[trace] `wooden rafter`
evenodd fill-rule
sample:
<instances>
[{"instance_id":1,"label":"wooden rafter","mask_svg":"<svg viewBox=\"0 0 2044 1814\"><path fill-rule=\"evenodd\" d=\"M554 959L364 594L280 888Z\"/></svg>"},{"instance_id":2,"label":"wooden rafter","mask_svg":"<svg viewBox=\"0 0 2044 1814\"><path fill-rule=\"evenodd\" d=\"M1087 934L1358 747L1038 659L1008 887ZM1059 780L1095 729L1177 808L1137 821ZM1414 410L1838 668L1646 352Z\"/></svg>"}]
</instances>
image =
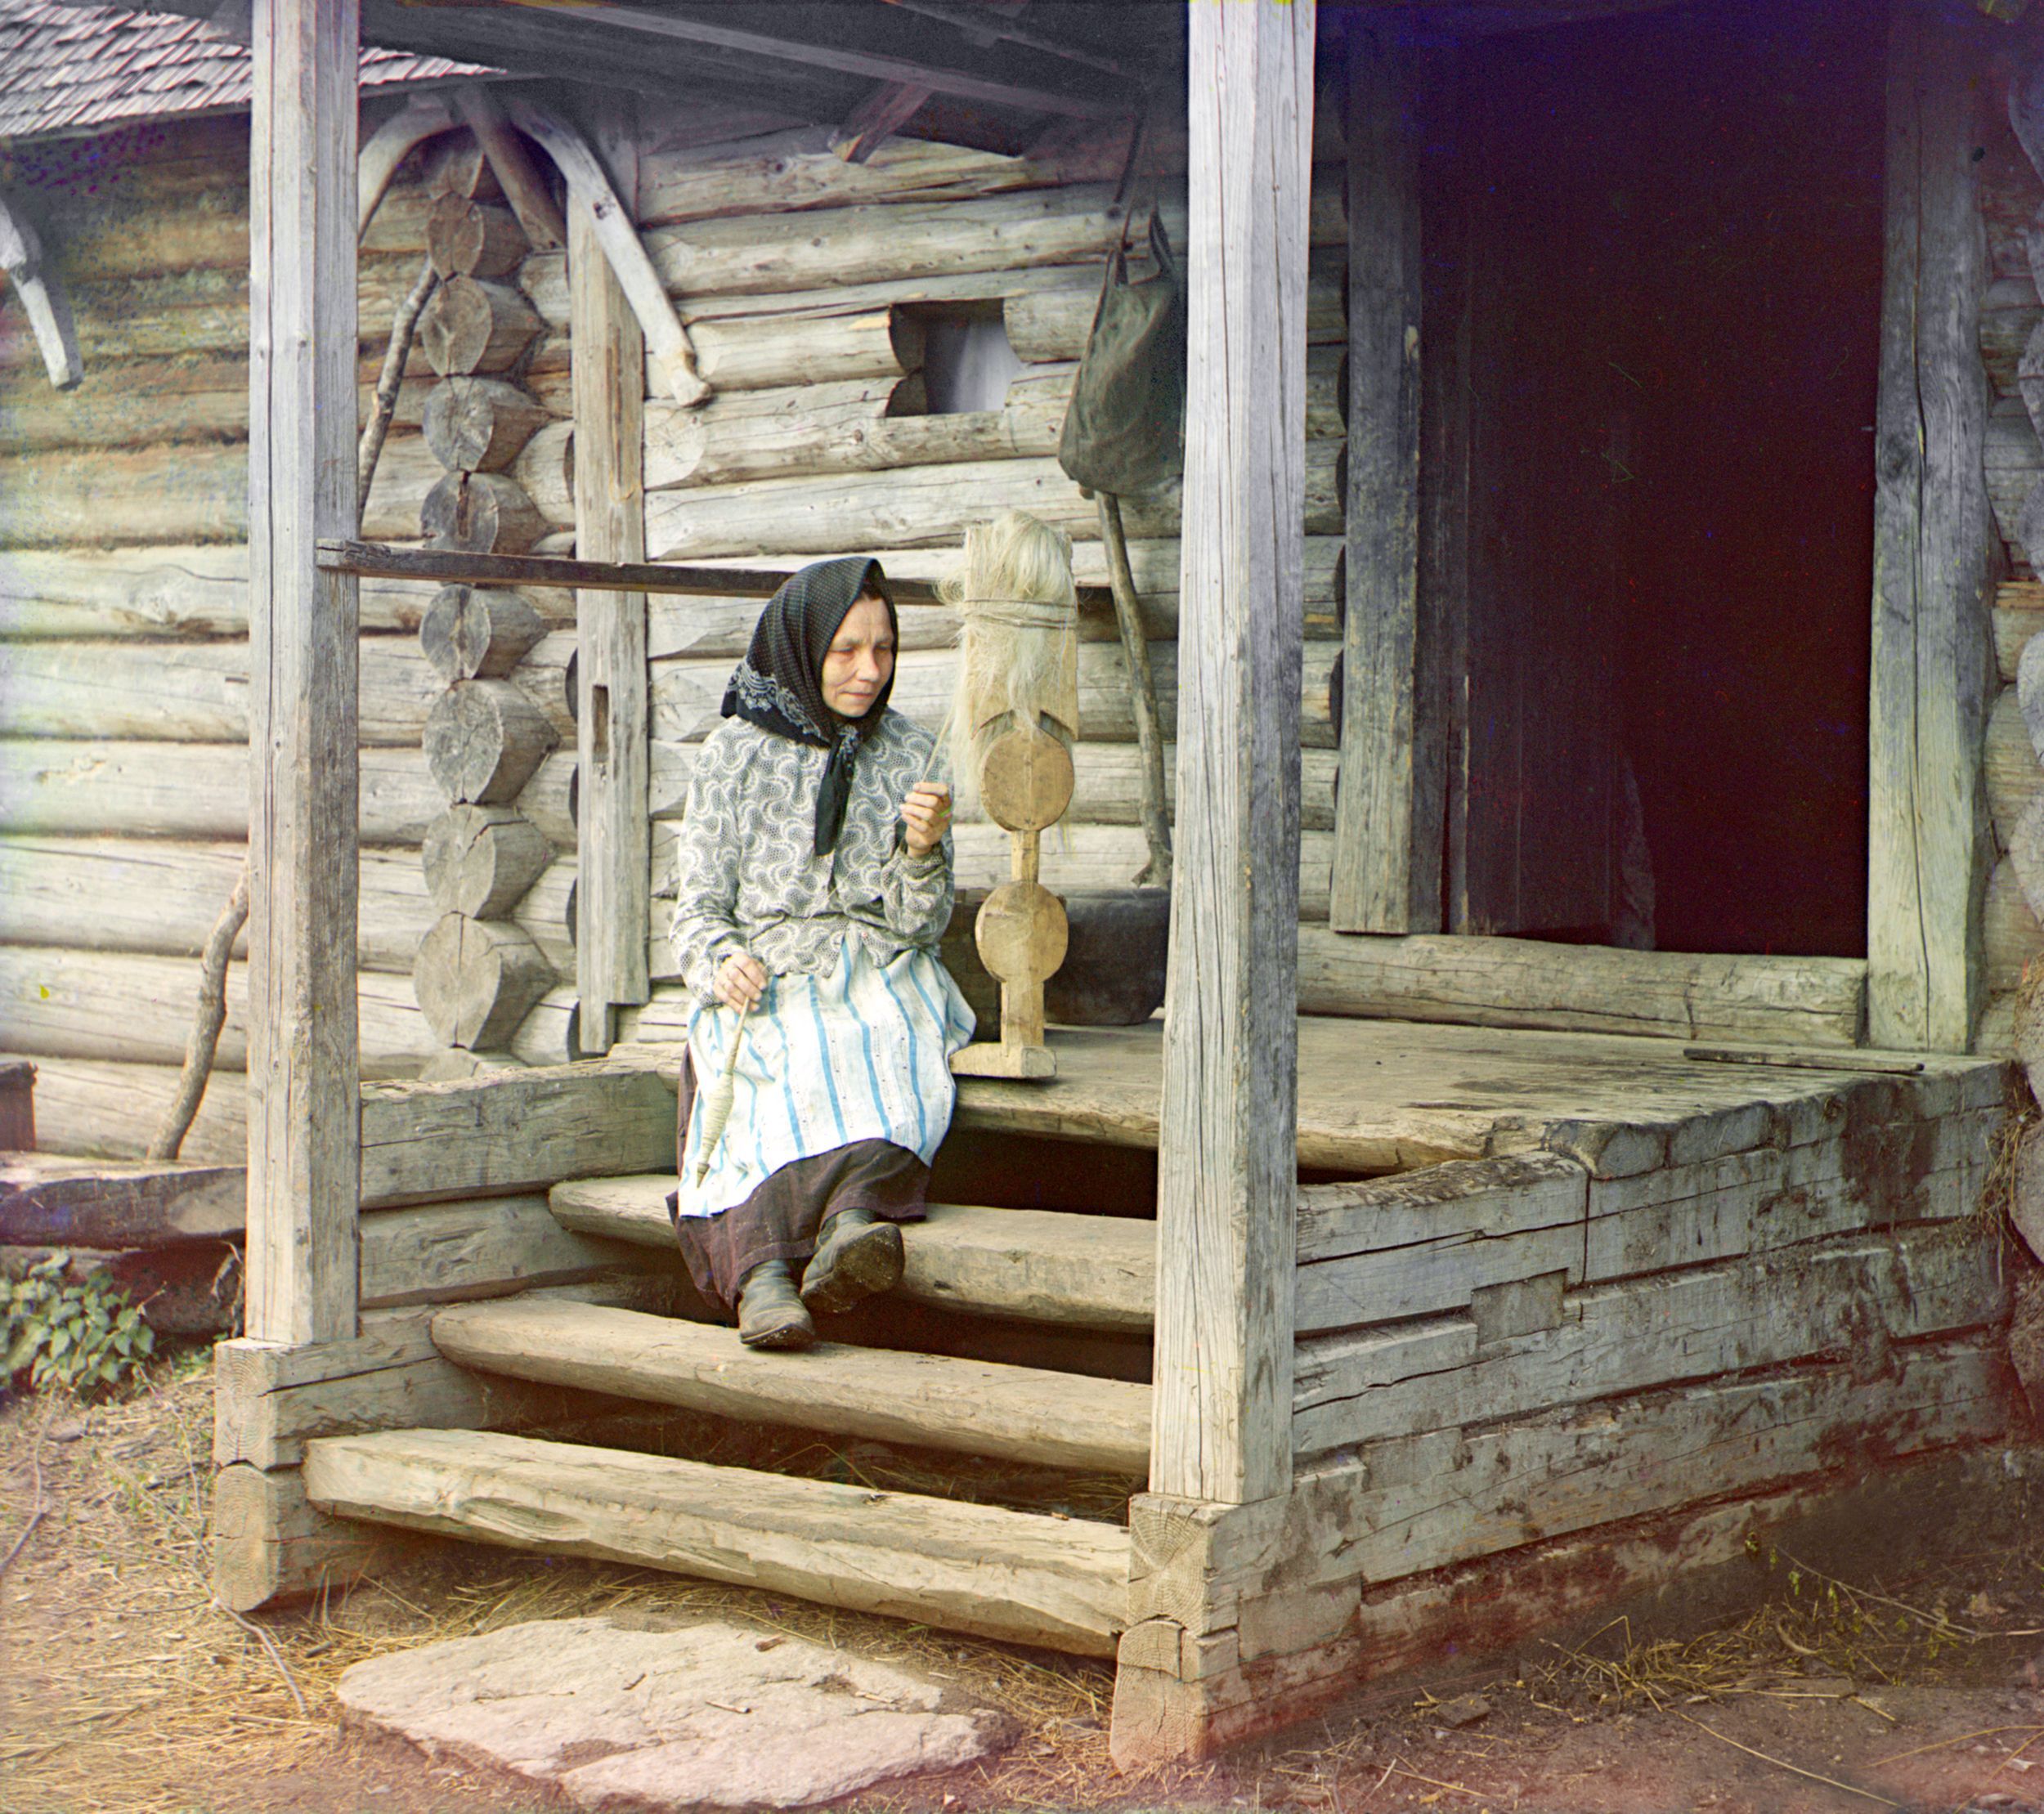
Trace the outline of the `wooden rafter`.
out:
<instances>
[{"instance_id":1,"label":"wooden rafter","mask_svg":"<svg viewBox=\"0 0 2044 1814\"><path fill-rule=\"evenodd\" d=\"M916 85L936 93L1027 112L1109 119L1129 110L1129 97L1100 92L1096 84L1086 88L1041 86L992 73L788 30L779 34L755 28L779 10L757 5L721 17L674 11L655 11L595 1L574 8L573 17L580 22L715 47L748 56L886 83ZM509 0L513 6L552 10L555 0ZM741 16L747 24L730 22Z\"/></svg>"},{"instance_id":2,"label":"wooden rafter","mask_svg":"<svg viewBox=\"0 0 2044 1814\"><path fill-rule=\"evenodd\" d=\"M885 83L877 87L853 110L831 138L831 147L836 155L848 163L863 163L929 99L931 91L926 87L908 83Z\"/></svg>"}]
</instances>

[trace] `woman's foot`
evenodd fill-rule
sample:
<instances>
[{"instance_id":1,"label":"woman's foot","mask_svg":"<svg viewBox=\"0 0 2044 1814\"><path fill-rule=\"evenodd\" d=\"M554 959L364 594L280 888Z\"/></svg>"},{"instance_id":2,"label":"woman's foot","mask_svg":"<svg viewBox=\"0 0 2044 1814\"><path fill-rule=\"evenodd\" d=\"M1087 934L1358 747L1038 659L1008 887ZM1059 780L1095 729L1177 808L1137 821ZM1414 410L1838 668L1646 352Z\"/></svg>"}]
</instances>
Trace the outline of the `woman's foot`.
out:
<instances>
[{"instance_id":1,"label":"woman's foot","mask_svg":"<svg viewBox=\"0 0 2044 1814\"><path fill-rule=\"evenodd\" d=\"M857 1205L838 1212L823 1224L818 1247L803 1275L800 1298L812 1311L828 1314L845 1311L864 1297L891 1289L899 1283L903 1268L903 1242L898 1226L876 1219L869 1209Z\"/></svg>"},{"instance_id":2,"label":"woman's foot","mask_svg":"<svg viewBox=\"0 0 2044 1814\"><path fill-rule=\"evenodd\" d=\"M816 1341L816 1329L794 1283L788 1262L776 1260L755 1266L743 1279L738 1306L738 1334L742 1343L751 1347L782 1351L809 1349Z\"/></svg>"}]
</instances>

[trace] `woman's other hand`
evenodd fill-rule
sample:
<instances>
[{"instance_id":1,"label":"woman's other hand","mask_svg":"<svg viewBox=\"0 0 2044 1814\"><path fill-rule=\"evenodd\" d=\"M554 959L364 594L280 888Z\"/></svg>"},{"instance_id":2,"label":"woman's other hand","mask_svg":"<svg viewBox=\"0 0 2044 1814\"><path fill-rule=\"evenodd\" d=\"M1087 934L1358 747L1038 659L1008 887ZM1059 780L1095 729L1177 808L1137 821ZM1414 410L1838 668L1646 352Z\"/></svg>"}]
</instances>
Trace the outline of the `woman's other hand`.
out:
<instances>
[{"instance_id":1,"label":"woman's other hand","mask_svg":"<svg viewBox=\"0 0 2044 1814\"><path fill-rule=\"evenodd\" d=\"M903 804L900 814L906 827L906 845L911 854L921 858L938 847L949 826L952 806L950 788L947 783L925 782L914 786Z\"/></svg>"},{"instance_id":2,"label":"woman's other hand","mask_svg":"<svg viewBox=\"0 0 2044 1814\"><path fill-rule=\"evenodd\" d=\"M746 953L737 953L726 959L718 968L713 982L715 997L726 1006L742 1010L757 1006L769 982L768 973L757 960Z\"/></svg>"}]
</instances>

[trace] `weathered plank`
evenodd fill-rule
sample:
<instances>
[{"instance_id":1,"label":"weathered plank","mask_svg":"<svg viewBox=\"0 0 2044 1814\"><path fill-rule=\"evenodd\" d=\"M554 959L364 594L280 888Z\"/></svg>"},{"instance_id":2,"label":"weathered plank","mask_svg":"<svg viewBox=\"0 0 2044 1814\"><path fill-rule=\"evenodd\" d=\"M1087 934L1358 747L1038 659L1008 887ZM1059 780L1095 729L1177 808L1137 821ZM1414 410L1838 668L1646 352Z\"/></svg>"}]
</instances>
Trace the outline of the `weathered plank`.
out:
<instances>
[{"instance_id":1,"label":"weathered plank","mask_svg":"<svg viewBox=\"0 0 2044 1814\"><path fill-rule=\"evenodd\" d=\"M576 974L580 1007L579 1040L592 1055L607 1050L613 1036L613 1009L644 1002L650 990L646 955L651 923L648 894L647 598L643 593L587 590L579 594L577 701L579 915ZM569 235L576 454L574 487L577 556L585 559L639 562L647 556L644 499L646 338L607 258L590 198L577 195L570 203ZM669 376L701 391L690 352ZM619 177L635 187L635 168ZM689 344L677 326L684 354Z\"/></svg>"},{"instance_id":2,"label":"weathered plank","mask_svg":"<svg viewBox=\"0 0 2044 1814\"><path fill-rule=\"evenodd\" d=\"M1889 1373L1871 1373L1858 1360L1830 1361L1709 1384L1671 1387L1487 1425L1383 1439L1302 1475L1289 1496L1245 1508L1204 1507L1165 1496L1140 1497L1131 1507L1130 1618L1175 1616L1197 1637L1235 1628L1244 1611L1269 1592L1395 1582L1469 1560L1695 1503L1701 1481L1716 1495L1744 1494L1804 1478L1845 1479L1877 1462L1994 1437L2007 1427L2006 1367L1986 1335L1897 1348Z\"/></svg>"},{"instance_id":3,"label":"weathered plank","mask_svg":"<svg viewBox=\"0 0 2044 1814\"><path fill-rule=\"evenodd\" d=\"M1089 1655L1111 1655L1127 1591L1127 1535L1116 1527L654 1457L466 1431L411 1431L316 1441L307 1449L304 1479L312 1500L331 1512L546 1552L583 1555L652 1566L1001 1639Z\"/></svg>"},{"instance_id":4,"label":"weathered plank","mask_svg":"<svg viewBox=\"0 0 2044 1814\"><path fill-rule=\"evenodd\" d=\"M178 1094L181 1066L61 1059L42 1055L34 1059L36 1118L39 1144L47 1150L79 1156L141 1159ZM186 1161L240 1168L245 1165L247 1143L244 1080L231 1076L210 1082L180 1153Z\"/></svg>"},{"instance_id":5,"label":"weathered plank","mask_svg":"<svg viewBox=\"0 0 2044 1814\"><path fill-rule=\"evenodd\" d=\"M621 1243L569 1231L550 1215L543 1194L479 1198L383 1212L363 1218L361 1300L365 1308L435 1304L502 1297L539 1286L564 1284L657 1269L643 1250Z\"/></svg>"},{"instance_id":6,"label":"weathered plank","mask_svg":"<svg viewBox=\"0 0 2044 1814\"><path fill-rule=\"evenodd\" d=\"M73 1157L17 1153L0 1162L0 1243L112 1248L145 1247L161 1243L240 1236L246 1212L244 1168L172 1161L84 1162Z\"/></svg>"},{"instance_id":7,"label":"weathered plank","mask_svg":"<svg viewBox=\"0 0 2044 1814\"><path fill-rule=\"evenodd\" d=\"M1261 4L1193 8L1190 16L1189 372L1179 686L1186 719L1204 734L1180 743L1170 981L1162 1066L1154 1485L1190 1498L1238 1503L1280 1493L1290 1480L1291 1301L1298 1115L1296 994L1299 767L1298 711L1302 550L1307 247L1313 92L1314 9Z\"/></svg>"},{"instance_id":8,"label":"weathered plank","mask_svg":"<svg viewBox=\"0 0 2044 1814\"><path fill-rule=\"evenodd\" d=\"M1848 1047L1859 1044L1865 1024L1866 965L1856 959L1691 955L1485 937L1372 938L1302 925L1299 936L1299 997L1302 1011L1702 1039Z\"/></svg>"},{"instance_id":9,"label":"weathered plank","mask_svg":"<svg viewBox=\"0 0 2044 1814\"><path fill-rule=\"evenodd\" d=\"M415 1552L417 1548L372 1525L328 1516L310 1503L298 1467L266 1471L242 1462L220 1468L213 1481L210 1528L212 1589L225 1607L239 1613L348 1585L353 1580Z\"/></svg>"},{"instance_id":10,"label":"weathered plank","mask_svg":"<svg viewBox=\"0 0 2044 1814\"><path fill-rule=\"evenodd\" d=\"M96 642L42 638L0 644L0 732L46 737L92 737L221 742L246 737L250 683L248 647L240 642ZM446 683L414 638L383 635L362 638L358 655L361 688L357 732L364 746L416 747ZM573 638L562 631L544 638L515 674L514 684L559 734L570 724L562 682Z\"/></svg>"},{"instance_id":11,"label":"weathered plank","mask_svg":"<svg viewBox=\"0 0 2044 1814\"><path fill-rule=\"evenodd\" d=\"M1346 512L1350 591L1345 621L1342 767L1330 924L1341 933L1406 934L1441 931L1447 704L1439 627L1427 621L1419 580L1419 543L1422 248L1413 59L1391 32L1356 32L1347 39L1349 397Z\"/></svg>"},{"instance_id":12,"label":"weathered plank","mask_svg":"<svg viewBox=\"0 0 2044 1814\"><path fill-rule=\"evenodd\" d=\"M198 985L197 965L178 958L125 952L80 952L51 947L0 946L0 1010L15 1045L55 1056L165 1064L181 1062L191 1027ZM354 1071L384 1077L410 1076L434 1046L407 978L355 970L352 938L345 945L348 963L338 998L357 1001L360 1022ZM214 1059L222 1073L247 1072L260 1028L252 961L231 963L226 975L227 1019ZM351 1244L348 1271L355 1270Z\"/></svg>"},{"instance_id":13,"label":"weathered plank","mask_svg":"<svg viewBox=\"0 0 2044 1814\"><path fill-rule=\"evenodd\" d=\"M0 553L0 632L11 638L49 636L79 638L244 636L249 622L246 546L232 544L127 548L73 547L47 551L12 550ZM402 580L371 579L361 581L360 624L363 633L416 632L437 588ZM572 596L541 591L527 596L551 625L572 622ZM245 381L235 393L246 415Z\"/></svg>"},{"instance_id":14,"label":"weathered plank","mask_svg":"<svg viewBox=\"0 0 2044 1814\"><path fill-rule=\"evenodd\" d=\"M894 1294L914 1302L1069 1327L1148 1332L1154 1317L1154 1225L1146 1221L948 1204L930 1204L926 1221L903 1225L904 1269ZM567 1228L672 1252L675 1236L665 1202L675 1185L670 1172L643 1176L567 1181L554 1187L549 1198L554 1216Z\"/></svg>"},{"instance_id":15,"label":"weathered plank","mask_svg":"<svg viewBox=\"0 0 2044 1814\"><path fill-rule=\"evenodd\" d=\"M1558 1155L1540 1154L1511 1158L1450 1162L1412 1173L1359 1184L1307 1187L1300 1192L1294 1321L1299 1334L1467 1309L1477 1291L1558 1270L1571 1287L1582 1280L1588 1175L1579 1163Z\"/></svg>"},{"instance_id":16,"label":"weathered plank","mask_svg":"<svg viewBox=\"0 0 2044 1814\"><path fill-rule=\"evenodd\" d=\"M1976 1212L1989 1165L1992 1132L2003 1120L1999 1112L1976 1111L1934 1123L1898 1124L1892 1142L1826 1141L1787 1148L1759 1146L1692 1167L1590 1184L1590 1216L1583 1234L1582 1277L1591 1283L1757 1252L1863 1229L1963 1217Z\"/></svg>"},{"instance_id":17,"label":"weathered plank","mask_svg":"<svg viewBox=\"0 0 2044 1814\"><path fill-rule=\"evenodd\" d=\"M920 369L924 352L923 329L917 320L890 302L863 304L848 298L837 308L826 298L820 313L802 316L799 329L774 314L706 320L684 307L697 354L698 370L719 398L737 392L870 380L895 382ZM567 333L567 288L563 266L558 280L554 333L537 344L525 373L528 387L558 414L570 413L569 383L564 383L572 356ZM648 372L648 401L661 398L659 374Z\"/></svg>"},{"instance_id":18,"label":"weathered plank","mask_svg":"<svg viewBox=\"0 0 2044 1814\"><path fill-rule=\"evenodd\" d=\"M256 16L249 231L251 425L249 462L252 790L250 812L249 1133L246 1328L255 1338L296 1343L352 1337L356 1323L356 1104L361 1065L355 1014L334 1007L352 997L357 905L357 582L316 566L316 541L355 529L357 0L280 0Z\"/></svg>"},{"instance_id":19,"label":"weathered plank","mask_svg":"<svg viewBox=\"0 0 2044 1814\"><path fill-rule=\"evenodd\" d=\"M1666 1509L1621 1525L1536 1542L1462 1565L1372 1588L1359 1583L1295 1588L1273 1579L1267 1590L1231 1596L1235 1624L1195 1637L1170 1615L1152 1615L1123 1637L1117 1700L1132 1677L1149 1671L1148 1711L1163 1718L1132 1741L1202 1731L1210 1748L1249 1738L1403 1672L1437 1666L1445 1653L1472 1667L1530 1641L1581 1644L1623 1616L1637 1642L1692 1632L1704 1609L1728 1615L1753 1603L1766 1580L1750 1564L1755 1542L1845 1573L1893 1540L1906 1547L1921 1540L1924 1506L1965 1503L1992 1488L2000 1458L1977 1446L1937 1449L1919 1460L1865 1453L1860 1475L1813 1474L1722 1503ZM1133 1547L1184 1531L1180 1502L1139 1500ZM1116 1756L1125 1754L1118 1723Z\"/></svg>"},{"instance_id":20,"label":"weathered plank","mask_svg":"<svg viewBox=\"0 0 2044 1814\"><path fill-rule=\"evenodd\" d=\"M0 943L196 956L234 885L244 856L240 844L160 839L50 838L31 835L0 837ZM365 849L361 870L357 956L361 969L409 974L421 941L442 910L433 898L418 858L410 849ZM558 968L572 967L572 953L563 913L576 871L572 861L555 857L519 898L511 916Z\"/></svg>"},{"instance_id":21,"label":"weathered plank","mask_svg":"<svg viewBox=\"0 0 2044 1814\"><path fill-rule=\"evenodd\" d=\"M646 500L648 551L657 560L700 560L726 556L805 558L860 540L879 553L894 549L955 545L969 523L1004 508L1023 508L1061 528L1078 542L1098 539L1097 513L1052 457L1035 457L946 464L889 471L845 473L822 487L809 477L770 477L654 494ZM1336 481L1342 444L1317 441L1307 446L1304 483L1293 521L1316 535L1338 534L1342 522L1342 499ZM1128 503L1124 509L1127 533L1135 539L1178 535L1182 507L1175 486Z\"/></svg>"},{"instance_id":22,"label":"weathered plank","mask_svg":"<svg viewBox=\"0 0 2044 1814\"><path fill-rule=\"evenodd\" d=\"M675 1149L675 1088L647 1063L612 1060L446 1083L383 1085L365 1087L361 1100L362 1202L366 1207L547 1189L564 1179L647 1172L671 1165Z\"/></svg>"},{"instance_id":23,"label":"weathered plank","mask_svg":"<svg viewBox=\"0 0 2044 1814\"><path fill-rule=\"evenodd\" d=\"M1825 1355L1855 1359L1864 1371L1878 1371L1888 1346L1992 1321L2005 1311L2008 1297L1992 1237L1970 1222L1961 1221L1591 1287L1567 1295L1558 1324L1516 1336L1486 1338L1477 1316L1463 1315L1319 1338L1300 1344L1293 1429L1302 1457L1385 1437L1443 1430Z\"/></svg>"},{"instance_id":24,"label":"weathered plank","mask_svg":"<svg viewBox=\"0 0 2044 1814\"><path fill-rule=\"evenodd\" d=\"M1887 222L1876 445L1875 625L1871 720L1871 872L1868 916L1870 1035L1876 1045L1958 1051L1966 1049L1983 994L1977 915L1990 861L1978 777L1988 702L1988 613L1996 558L1983 465L1988 397L1975 325L1988 273L1975 161L1976 87L1964 40L1941 29L1913 0L1896 0L1890 14Z\"/></svg>"},{"instance_id":25,"label":"weathered plank","mask_svg":"<svg viewBox=\"0 0 2044 1814\"><path fill-rule=\"evenodd\" d=\"M292 1348L242 1340L224 1342L216 1349L214 1462L223 1468L240 1462L266 1469L297 1466L310 1439L383 1430L514 1428L571 1422L616 1409L614 1400L464 1369L438 1354L430 1329L437 1306L365 1310L358 1336L350 1341ZM659 1308L666 1281L644 1279L547 1288L547 1294L578 1301Z\"/></svg>"},{"instance_id":26,"label":"weathered plank","mask_svg":"<svg viewBox=\"0 0 2044 1814\"><path fill-rule=\"evenodd\" d=\"M800 1355L746 1348L730 1328L553 1301L513 1300L450 1306L434 1319L434 1342L446 1356L471 1368L728 1416L1045 1465L1140 1476L1146 1468L1150 1443L1149 1390L1141 1386L925 1354L827 1344Z\"/></svg>"}]
</instances>

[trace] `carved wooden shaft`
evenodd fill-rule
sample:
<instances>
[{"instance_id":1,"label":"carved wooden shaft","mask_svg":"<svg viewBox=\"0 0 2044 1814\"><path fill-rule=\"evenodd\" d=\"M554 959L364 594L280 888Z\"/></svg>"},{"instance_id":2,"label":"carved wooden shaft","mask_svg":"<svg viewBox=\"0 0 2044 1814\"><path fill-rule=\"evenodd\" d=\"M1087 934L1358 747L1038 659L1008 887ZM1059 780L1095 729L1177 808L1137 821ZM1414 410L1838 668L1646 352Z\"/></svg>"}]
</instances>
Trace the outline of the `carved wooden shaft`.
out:
<instances>
[{"instance_id":1,"label":"carved wooden shaft","mask_svg":"<svg viewBox=\"0 0 2044 1814\"><path fill-rule=\"evenodd\" d=\"M1074 782L1072 758L1062 742L1032 727L1010 732L993 743L982 764L981 798L988 816L1012 835L1011 880L990 893L976 920L975 935L983 962L1002 988L1001 1050L1011 1057L1024 1048L1042 1048L1044 1041L1044 983L1061 965L1069 933L1062 903L1039 881L1041 833L1060 817L1071 800Z\"/></svg>"}]
</instances>

